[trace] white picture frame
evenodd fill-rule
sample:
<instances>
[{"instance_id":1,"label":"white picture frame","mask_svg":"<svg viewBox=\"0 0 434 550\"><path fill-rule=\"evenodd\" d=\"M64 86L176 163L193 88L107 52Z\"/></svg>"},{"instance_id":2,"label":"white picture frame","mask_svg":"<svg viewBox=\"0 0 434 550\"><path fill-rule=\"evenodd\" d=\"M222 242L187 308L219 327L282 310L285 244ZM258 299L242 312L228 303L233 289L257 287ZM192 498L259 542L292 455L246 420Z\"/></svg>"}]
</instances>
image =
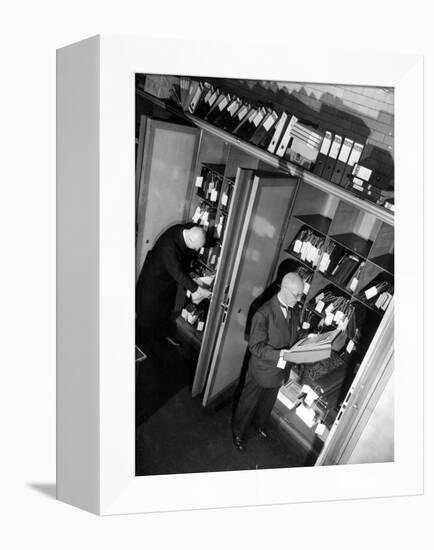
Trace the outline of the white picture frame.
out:
<instances>
[{"instance_id":1,"label":"white picture frame","mask_svg":"<svg viewBox=\"0 0 434 550\"><path fill-rule=\"evenodd\" d=\"M422 56L318 50L305 47L300 52L288 44L203 42L103 35L96 36L57 51L57 459L57 499L101 515L255 505L421 494L423 489L423 61ZM134 384L135 368L134 305L135 261L134 238L135 173L134 148L135 73L176 74L395 87L396 276L395 314L395 459L393 463L135 477L134 447L135 443Z\"/></svg>"}]
</instances>

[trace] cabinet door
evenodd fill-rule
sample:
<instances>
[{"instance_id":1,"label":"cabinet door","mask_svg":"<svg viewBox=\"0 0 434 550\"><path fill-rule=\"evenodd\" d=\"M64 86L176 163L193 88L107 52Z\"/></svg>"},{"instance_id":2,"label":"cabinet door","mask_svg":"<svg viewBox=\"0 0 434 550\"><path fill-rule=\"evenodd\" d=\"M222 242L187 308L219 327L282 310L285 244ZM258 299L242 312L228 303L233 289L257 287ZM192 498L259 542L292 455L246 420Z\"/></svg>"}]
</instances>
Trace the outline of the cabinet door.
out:
<instances>
[{"instance_id":1,"label":"cabinet door","mask_svg":"<svg viewBox=\"0 0 434 550\"><path fill-rule=\"evenodd\" d=\"M192 182L192 175L195 164L200 133L199 129L166 122L148 119L146 125L141 168L138 162L136 169L140 174L137 207L136 281L148 251L152 247L159 235L169 227L174 224L183 222L185 218L186 199L189 194L189 186Z\"/></svg>"},{"instance_id":2,"label":"cabinet door","mask_svg":"<svg viewBox=\"0 0 434 550\"><path fill-rule=\"evenodd\" d=\"M227 249L223 257L221 289L216 320L214 345L209 355L210 361L201 363L199 358L197 377L207 375L203 404L207 405L238 379L247 347L246 324L252 303L265 289L280 243L281 234L298 180L285 175L247 171L239 175L237 185L245 196L242 212L238 207L233 217L232 226L227 228L228 242L223 244Z\"/></svg>"}]
</instances>

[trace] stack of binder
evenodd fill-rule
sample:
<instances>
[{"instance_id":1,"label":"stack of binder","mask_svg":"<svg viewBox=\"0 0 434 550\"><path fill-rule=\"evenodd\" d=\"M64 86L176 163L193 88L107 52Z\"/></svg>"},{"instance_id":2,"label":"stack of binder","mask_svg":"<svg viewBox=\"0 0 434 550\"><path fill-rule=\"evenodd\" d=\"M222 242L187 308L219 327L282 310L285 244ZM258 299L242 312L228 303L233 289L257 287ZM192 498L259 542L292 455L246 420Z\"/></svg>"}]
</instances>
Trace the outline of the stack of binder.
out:
<instances>
[{"instance_id":1,"label":"stack of binder","mask_svg":"<svg viewBox=\"0 0 434 550\"><path fill-rule=\"evenodd\" d=\"M349 283L352 277L359 267L362 261L359 257L351 253L345 253L338 262L334 268L331 273L331 277L340 285L345 286Z\"/></svg>"},{"instance_id":2,"label":"stack of binder","mask_svg":"<svg viewBox=\"0 0 434 550\"><path fill-rule=\"evenodd\" d=\"M221 87L217 88L208 82L180 76L179 102L184 111L203 119L281 158L297 164L321 177L385 208L394 211L393 192L386 191L384 186L389 176L382 174L374 167L371 179L367 181L358 173L357 169L366 145L349 137L326 130L324 135L311 126L309 122L303 123L287 111L279 112L271 105L266 105L260 102L252 104L235 94Z\"/></svg>"},{"instance_id":3,"label":"stack of binder","mask_svg":"<svg viewBox=\"0 0 434 550\"><path fill-rule=\"evenodd\" d=\"M323 247L323 252L320 263L318 268L320 272L324 273L328 273L330 269L334 266L337 260L340 253L340 247L333 241L329 240Z\"/></svg>"},{"instance_id":4,"label":"stack of binder","mask_svg":"<svg viewBox=\"0 0 434 550\"><path fill-rule=\"evenodd\" d=\"M197 207L192 217L193 223L201 225L207 233L211 236L213 235L215 225L216 217L216 208L212 206L205 202L201 202Z\"/></svg>"},{"instance_id":5,"label":"stack of binder","mask_svg":"<svg viewBox=\"0 0 434 550\"><path fill-rule=\"evenodd\" d=\"M219 257L220 249L219 245L215 245L210 247L200 249L199 254L199 259L212 270L216 270L217 261Z\"/></svg>"},{"instance_id":6,"label":"stack of binder","mask_svg":"<svg viewBox=\"0 0 434 550\"><path fill-rule=\"evenodd\" d=\"M320 147L319 154L314 169L314 173L323 178L343 187L347 188L350 183L350 180L355 164L359 161L365 146L347 137L336 134L330 131L326 131L324 138Z\"/></svg>"},{"instance_id":7,"label":"stack of binder","mask_svg":"<svg viewBox=\"0 0 434 550\"><path fill-rule=\"evenodd\" d=\"M341 331L345 332L351 317L352 317L354 309L350 301L350 299L336 294L331 290L325 290L316 295L311 306L315 311L323 317L322 321L324 321L318 325L338 327Z\"/></svg>"},{"instance_id":8,"label":"stack of binder","mask_svg":"<svg viewBox=\"0 0 434 550\"><path fill-rule=\"evenodd\" d=\"M223 184L223 176L217 174L211 170L204 166L201 171L201 175L196 178L195 183L196 192L198 196L209 201L214 203L218 203Z\"/></svg>"},{"instance_id":9,"label":"stack of binder","mask_svg":"<svg viewBox=\"0 0 434 550\"><path fill-rule=\"evenodd\" d=\"M346 288L351 292L355 292L358 286L361 275L361 274L366 263L365 261L361 261L356 270L352 275L348 281Z\"/></svg>"},{"instance_id":10,"label":"stack of binder","mask_svg":"<svg viewBox=\"0 0 434 550\"><path fill-rule=\"evenodd\" d=\"M322 321L321 317L316 314L313 310L308 308L304 308L302 313L301 326L302 331L313 331L318 329L318 326L321 320Z\"/></svg>"},{"instance_id":11,"label":"stack of binder","mask_svg":"<svg viewBox=\"0 0 434 550\"><path fill-rule=\"evenodd\" d=\"M360 164L356 164L353 170L351 188L353 192L355 192L364 198L382 206L387 202L389 207L394 198L394 190L389 188L391 186L385 181L384 176L375 171ZM380 184L384 187L379 187Z\"/></svg>"},{"instance_id":12,"label":"stack of binder","mask_svg":"<svg viewBox=\"0 0 434 550\"><path fill-rule=\"evenodd\" d=\"M316 233L312 230L308 228L302 228L290 246L289 251L295 256L299 258L304 262L311 265L313 268L317 266L321 257L323 246L325 241L324 237Z\"/></svg>"},{"instance_id":13,"label":"stack of binder","mask_svg":"<svg viewBox=\"0 0 434 550\"><path fill-rule=\"evenodd\" d=\"M366 286L364 290L359 294L360 299L368 303L372 307L381 311L385 311L393 297L393 286L391 282L385 281L377 281L379 282L371 283Z\"/></svg>"}]
</instances>

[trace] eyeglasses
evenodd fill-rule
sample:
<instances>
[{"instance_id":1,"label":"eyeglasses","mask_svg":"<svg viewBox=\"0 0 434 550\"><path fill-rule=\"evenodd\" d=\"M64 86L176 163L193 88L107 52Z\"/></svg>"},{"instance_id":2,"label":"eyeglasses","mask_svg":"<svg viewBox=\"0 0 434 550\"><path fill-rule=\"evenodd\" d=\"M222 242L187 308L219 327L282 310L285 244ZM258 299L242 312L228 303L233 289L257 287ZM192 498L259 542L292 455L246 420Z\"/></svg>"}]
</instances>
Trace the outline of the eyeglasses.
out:
<instances>
[{"instance_id":1,"label":"eyeglasses","mask_svg":"<svg viewBox=\"0 0 434 550\"><path fill-rule=\"evenodd\" d=\"M290 288L285 288L284 290L290 293L293 297L294 298L298 301L302 298L303 294L303 292L297 293L297 294L293 292Z\"/></svg>"}]
</instances>

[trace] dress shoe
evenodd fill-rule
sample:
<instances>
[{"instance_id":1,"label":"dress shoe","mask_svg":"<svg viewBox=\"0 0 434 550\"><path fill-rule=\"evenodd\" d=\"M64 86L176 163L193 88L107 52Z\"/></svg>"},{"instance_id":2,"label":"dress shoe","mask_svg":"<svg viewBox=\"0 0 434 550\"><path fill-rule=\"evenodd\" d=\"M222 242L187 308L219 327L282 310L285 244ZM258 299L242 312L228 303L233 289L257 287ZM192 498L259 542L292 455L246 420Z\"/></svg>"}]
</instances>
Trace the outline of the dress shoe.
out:
<instances>
[{"instance_id":1,"label":"dress shoe","mask_svg":"<svg viewBox=\"0 0 434 550\"><path fill-rule=\"evenodd\" d=\"M172 346L179 347L181 346L181 342L176 339L175 337L171 336L166 336L165 339L168 343L169 342Z\"/></svg>"},{"instance_id":2,"label":"dress shoe","mask_svg":"<svg viewBox=\"0 0 434 550\"><path fill-rule=\"evenodd\" d=\"M243 452L246 450L245 443L243 439L239 436L235 434L233 434L233 443L235 447L236 447L238 451Z\"/></svg>"},{"instance_id":3,"label":"dress shoe","mask_svg":"<svg viewBox=\"0 0 434 550\"><path fill-rule=\"evenodd\" d=\"M269 438L269 433L265 430L263 428L257 427L257 431L258 435L260 438L265 439Z\"/></svg>"}]
</instances>

